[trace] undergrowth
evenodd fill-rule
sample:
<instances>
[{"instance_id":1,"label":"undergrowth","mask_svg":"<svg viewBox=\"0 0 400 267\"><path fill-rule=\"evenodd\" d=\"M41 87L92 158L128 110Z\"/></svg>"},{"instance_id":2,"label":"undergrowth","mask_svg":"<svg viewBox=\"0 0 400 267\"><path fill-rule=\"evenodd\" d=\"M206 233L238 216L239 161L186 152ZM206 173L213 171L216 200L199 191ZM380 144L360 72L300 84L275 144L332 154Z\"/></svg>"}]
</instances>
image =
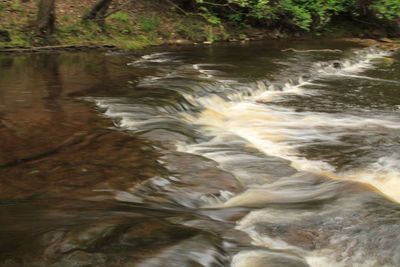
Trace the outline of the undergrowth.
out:
<instances>
[{"instance_id":1,"label":"undergrowth","mask_svg":"<svg viewBox=\"0 0 400 267\"><path fill-rule=\"evenodd\" d=\"M280 34L269 35L275 38L281 38L281 33L300 33L309 36L335 36L335 34L351 36L369 36L373 31L370 27L389 33L390 27L400 29L400 0L373 0L369 1L349 0L253 0L186 0L192 3L192 9L186 11L184 6L178 6L185 1L170 0L170 3L156 3L164 8L164 12L147 11L138 13L134 8L120 10L114 13L109 14L105 21L105 25L100 26L94 22L82 23L81 18L84 11L78 9L73 12L62 10L57 10L56 32L54 38L55 42L64 45L83 45L87 44L112 45L126 49L136 49L151 45L157 45L166 40L177 39L184 39L196 42L213 42L223 40L246 40L250 38L251 32L262 30L268 34L275 31ZM42 45L33 39L38 0L25 2L18 0L0 1L0 47L21 47L33 45Z\"/></svg>"}]
</instances>

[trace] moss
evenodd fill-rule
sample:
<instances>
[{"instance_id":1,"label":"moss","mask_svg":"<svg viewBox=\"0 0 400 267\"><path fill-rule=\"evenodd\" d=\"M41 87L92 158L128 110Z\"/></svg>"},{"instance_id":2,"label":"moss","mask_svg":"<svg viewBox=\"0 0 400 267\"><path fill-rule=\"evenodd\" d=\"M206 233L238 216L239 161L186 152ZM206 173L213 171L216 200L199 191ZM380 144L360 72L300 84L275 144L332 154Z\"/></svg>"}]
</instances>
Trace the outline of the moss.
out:
<instances>
[{"instance_id":1,"label":"moss","mask_svg":"<svg viewBox=\"0 0 400 267\"><path fill-rule=\"evenodd\" d=\"M147 46L163 44L163 41L159 39L150 38L147 36L143 35L139 35L134 38L127 36L119 36L115 38L114 37L113 44L116 46L123 49L130 50L134 50L143 48Z\"/></svg>"},{"instance_id":2,"label":"moss","mask_svg":"<svg viewBox=\"0 0 400 267\"><path fill-rule=\"evenodd\" d=\"M9 36L10 39L6 41L0 42L0 48L11 47L24 47L29 46L31 45L30 40L29 34L25 33L27 32L22 32L17 29L12 29L14 30L7 29Z\"/></svg>"},{"instance_id":3,"label":"moss","mask_svg":"<svg viewBox=\"0 0 400 267\"><path fill-rule=\"evenodd\" d=\"M11 40L10 45L16 47L22 47L29 46L30 44L29 37L23 34L13 34L15 35L11 35Z\"/></svg>"},{"instance_id":4,"label":"moss","mask_svg":"<svg viewBox=\"0 0 400 267\"><path fill-rule=\"evenodd\" d=\"M129 23L131 19L130 18L129 14L125 12L120 11L118 12L117 12L111 15L110 18L114 20L124 22Z\"/></svg>"},{"instance_id":5,"label":"moss","mask_svg":"<svg viewBox=\"0 0 400 267\"><path fill-rule=\"evenodd\" d=\"M389 66L393 65L394 61L394 59L392 58L383 57L381 58L375 58L371 59L371 62L381 64L388 66Z\"/></svg>"}]
</instances>

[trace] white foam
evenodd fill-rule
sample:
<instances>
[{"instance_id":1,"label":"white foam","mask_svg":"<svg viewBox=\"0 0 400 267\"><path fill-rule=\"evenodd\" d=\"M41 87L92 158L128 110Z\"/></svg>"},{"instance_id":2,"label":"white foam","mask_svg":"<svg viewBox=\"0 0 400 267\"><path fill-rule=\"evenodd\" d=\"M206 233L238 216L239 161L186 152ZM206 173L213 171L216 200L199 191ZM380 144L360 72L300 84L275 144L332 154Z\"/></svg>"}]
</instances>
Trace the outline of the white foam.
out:
<instances>
[{"instance_id":1,"label":"white foam","mask_svg":"<svg viewBox=\"0 0 400 267\"><path fill-rule=\"evenodd\" d=\"M210 141L203 143L177 146L180 150L204 155L219 162L224 161L224 157L230 156L219 153L202 153L205 147L220 146L233 136L237 136L245 140L252 146L269 155L286 159L292 162L292 166L298 170L319 173L327 173L331 177L355 180L354 175L340 175L335 173L335 168L323 160L311 160L300 156L297 152L297 147L308 143L312 143L316 140L328 142L332 145L336 142L340 143L340 137L349 132L370 130L379 131L383 129L394 130L400 129L400 122L398 118L367 117L344 114L331 114L312 112L298 112L289 108L276 108L257 102L271 100L277 97L293 94L304 94L303 86L312 83L313 79L331 75L354 75L374 66L370 60L377 57L389 56L387 52L368 49L357 53L356 59L341 61L341 68L336 68L331 64L316 64L318 71L312 78L307 79L299 78L299 83L287 82L278 90L273 86L261 81L257 82L251 89L248 95L237 95L227 100L221 97L214 95L198 98L187 96L188 101L195 105L201 106L206 109L198 116L185 117L193 123L203 126L203 130L209 134L217 136ZM384 183L379 184L379 173L368 170L369 174L363 181L372 184L380 189L385 193L397 199L397 195L385 188ZM392 176L388 189L398 184L397 169L394 173L385 176ZM375 178L378 181L372 182Z\"/></svg>"},{"instance_id":2,"label":"white foam","mask_svg":"<svg viewBox=\"0 0 400 267\"><path fill-rule=\"evenodd\" d=\"M218 147L226 143L243 142L238 140L235 136L247 141L249 145L269 155L289 160L297 170L321 173L327 173L332 177L361 181L371 184L398 201L399 195L394 188L399 187L399 171L388 163L384 163L388 158L381 159L377 164L368 166L364 169L339 174L335 173L335 169L326 162L319 160L310 160L297 154L297 147L318 140L333 144L338 141L345 132L361 130L400 129L400 121L395 118L373 118L350 115L339 115L311 112L298 112L289 108L279 108L258 103L258 101L267 101L292 94L304 94L308 93L303 87L324 76L337 75L353 77L362 77L357 74L373 66L371 59L390 55L386 52L370 49L358 51L352 60L344 60L340 62L340 68L334 67L332 63L316 63L309 78L300 77L296 82L288 81L281 85L276 85L263 81L247 84L248 88L243 93L244 85L234 80L214 80L218 83L210 85L209 91L223 91L236 86L241 89L224 97L214 94L209 94L203 97L196 97L192 95L184 95L191 105L203 107L204 111L199 115L180 114L186 121L203 126L203 132L215 137L206 142L195 144L179 144L178 148L183 151L204 155L219 162L227 161L235 155L208 148ZM149 111L148 117L137 117L133 111L140 109L139 105L132 106L124 103L124 99L110 98L93 98L97 106L106 110L105 115L118 120L118 126L133 130L138 130L148 124L162 123L166 120L177 120L176 115L169 115L168 109L156 111ZM226 65L206 64L181 65L177 67L207 75L218 74L219 71L207 69ZM165 60L172 60L177 56L172 53L157 53L144 56L140 59L150 62L161 62ZM148 77L141 82L150 81L157 82L168 76L180 72L174 68L159 77ZM235 170L235 174L241 180L252 179L248 173ZM204 153L205 149L210 151Z\"/></svg>"},{"instance_id":3,"label":"white foam","mask_svg":"<svg viewBox=\"0 0 400 267\"><path fill-rule=\"evenodd\" d=\"M353 170L343 173L339 174L343 179L352 180L367 183L372 185L377 188L382 192L396 201L400 203L400 155L393 155L391 156L385 156L380 158L375 162L361 169Z\"/></svg>"},{"instance_id":4,"label":"white foam","mask_svg":"<svg viewBox=\"0 0 400 267\"><path fill-rule=\"evenodd\" d=\"M154 53L142 56L139 60L136 60L132 62L127 64L129 66L134 66L141 65L147 63L157 63L174 62L179 61L172 55L176 54L172 52L163 52L161 53Z\"/></svg>"},{"instance_id":5,"label":"white foam","mask_svg":"<svg viewBox=\"0 0 400 267\"><path fill-rule=\"evenodd\" d=\"M200 197L200 199L203 203L203 207L212 207L221 204L225 202L234 196L235 194L229 191L225 190L220 190L218 195L204 195Z\"/></svg>"},{"instance_id":6,"label":"white foam","mask_svg":"<svg viewBox=\"0 0 400 267\"><path fill-rule=\"evenodd\" d=\"M373 118L338 114L340 116L320 113L296 112L289 109L285 110L277 110L269 109L266 105L249 102L241 102L237 103L227 102L217 97L199 101L208 108L200 116L190 118L194 123L203 126L205 131L217 137L205 143L182 146L177 146L184 151L204 155L218 162L225 160L217 153L207 153L206 155L201 152L204 147L217 147L233 136L237 136L247 140L249 144L268 155L274 156L290 160L297 170L302 171L331 173L331 177L363 181L371 184L398 201L399 195L394 188L399 188L399 170L393 168L394 164L385 163L391 166L370 165L364 172L356 172L352 174L337 174L334 167L321 160L311 160L298 155L296 146L312 143L316 140L327 142L331 144L340 143L340 138L348 132L361 131L367 131L396 130L400 129L400 121L395 119ZM388 159L384 158L378 162L384 162ZM386 181L381 177L387 177ZM400 165L397 160L396 164Z\"/></svg>"}]
</instances>

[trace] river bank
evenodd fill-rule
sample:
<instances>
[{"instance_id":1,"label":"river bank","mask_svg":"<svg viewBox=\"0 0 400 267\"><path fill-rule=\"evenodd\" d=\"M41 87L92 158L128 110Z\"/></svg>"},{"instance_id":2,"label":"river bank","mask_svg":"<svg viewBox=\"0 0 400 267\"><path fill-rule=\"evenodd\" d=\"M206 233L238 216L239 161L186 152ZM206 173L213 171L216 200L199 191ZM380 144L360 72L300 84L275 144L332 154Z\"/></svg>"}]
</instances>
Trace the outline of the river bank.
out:
<instances>
[{"instance_id":1,"label":"river bank","mask_svg":"<svg viewBox=\"0 0 400 267\"><path fill-rule=\"evenodd\" d=\"M81 1L75 0L57 3L55 11L57 15L56 31L48 43L37 42L34 37L35 33L34 24L36 19L37 7L34 2L12 0L0 4L0 46L1 52L34 52L44 50L57 50L67 51L109 47L113 47L124 50L135 50L150 46L161 45L182 45L211 44L215 42L244 42L261 40L284 39L345 38L380 39L388 37L398 37L383 25L361 23L341 17L334 20L322 28L307 31L300 28L280 27L257 27L244 23L234 23L225 19L216 22L205 13L189 13L167 2L141 1L134 1L128 4L123 1L114 1L110 8L110 15L105 18L105 26L100 26L94 22L82 23L83 12L95 2L90 0Z\"/></svg>"},{"instance_id":2,"label":"river bank","mask_svg":"<svg viewBox=\"0 0 400 267\"><path fill-rule=\"evenodd\" d=\"M41 53L74 52L94 51L123 52L127 52L132 51L112 45L94 45L90 44L88 45L64 45L27 47L7 48L0 49L0 54L10 54ZM400 49L400 40L395 40L387 38L374 39L362 38L333 38L329 39L317 38L323 40L330 40L334 42L341 41L352 43L366 47L378 47L384 50L395 51ZM187 46L204 45L204 43L198 43L188 40L178 39L176 40L168 40L162 44L152 45L148 45L135 49L136 52L140 52L140 50L151 46L168 48L170 46ZM249 39L247 40L240 41L240 43L245 43L257 41L262 41ZM289 49L286 51L299 52L303 52ZM311 40L314 38L301 39L304 40ZM298 41L300 39L291 39L294 41ZM206 45L211 45L210 43L206 43Z\"/></svg>"}]
</instances>

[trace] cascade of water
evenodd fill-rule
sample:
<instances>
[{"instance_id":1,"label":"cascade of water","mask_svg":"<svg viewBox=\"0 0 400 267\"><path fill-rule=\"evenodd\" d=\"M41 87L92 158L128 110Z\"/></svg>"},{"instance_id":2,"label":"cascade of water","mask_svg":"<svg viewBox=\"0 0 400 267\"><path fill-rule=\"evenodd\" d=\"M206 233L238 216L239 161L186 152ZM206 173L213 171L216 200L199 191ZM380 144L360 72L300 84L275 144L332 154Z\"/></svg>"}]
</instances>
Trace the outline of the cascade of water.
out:
<instances>
[{"instance_id":1,"label":"cascade of water","mask_svg":"<svg viewBox=\"0 0 400 267\"><path fill-rule=\"evenodd\" d=\"M173 67L162 69L160 76L145 78L138 83L138 87L151 88L155 86L180 93L180 101L168 100L156 106L121 98L89 98L108 116L115 119L118 127L142 133L162 128L190 137L173 141L178 151L204 156L217 162L221 168L233 174L244 187L244 192L237 194L224 189L217 195L204 195L199 197L203 209L223 209L236 207L263 208L251 212L237 223L236 228L247 233L255 245L289 253L285 255L300 266L329 266L328 261L335 266L375 266L391 257L390 265L400 260L393 256L399 245L394 244L398 239L390 239L390 232L399 228L391 224L382 227L376 217L368 218L370 225L377 227L368 234L356 232L368 227L361 222L363 217L368 217L364 204L369 201L380 207L382 199L365 200L377 193L355 185L342 182L342 180L362 181L375 187L394 200L400 201L399 183L400 179L399 163L400 155L395 151L390 155L381 156L361 168L341 169L323 158L310 158L300 152L305 146L327 144L334 147L346 146L349 133L369 140L384 132L393 140L400 126L399 117L360 113L330 113L310 111L300 111L296 108L276 105L280 100L295 96L311 97L320 95L325 81L347 78L363 79L399 85L398 81L363 76L362 72L374 67L373 58L389 56L391 54L372 47L354 52L350 58L316 63L299 75L276 81L260 80L250 82L227 77L218 64L187 64L180 57L170 53L158 53L145 56L129 65L142 66L172 62ZM252 250L239 252L233 259L232 266L248 266L262 263L275 257L277 252L267 252L263 250ZM375 252L369 257L370 250L383 250L389 245L393 245L378 257ZM308 203L321 202L325 209L317 207L307 208ZM382 237L383 242L372 242L368 250L366 242ZM397 212L386 219L390 221L397 217ZM372 137L366 136L366 132L372 133ZM277 209L275 205L281 205L282 210ZM368 212L374 212L376 208L371 208ZM353 196L354 191L362 193ZM295 210L291 205L299 205Z\"/></svg>"}]
</instances>

